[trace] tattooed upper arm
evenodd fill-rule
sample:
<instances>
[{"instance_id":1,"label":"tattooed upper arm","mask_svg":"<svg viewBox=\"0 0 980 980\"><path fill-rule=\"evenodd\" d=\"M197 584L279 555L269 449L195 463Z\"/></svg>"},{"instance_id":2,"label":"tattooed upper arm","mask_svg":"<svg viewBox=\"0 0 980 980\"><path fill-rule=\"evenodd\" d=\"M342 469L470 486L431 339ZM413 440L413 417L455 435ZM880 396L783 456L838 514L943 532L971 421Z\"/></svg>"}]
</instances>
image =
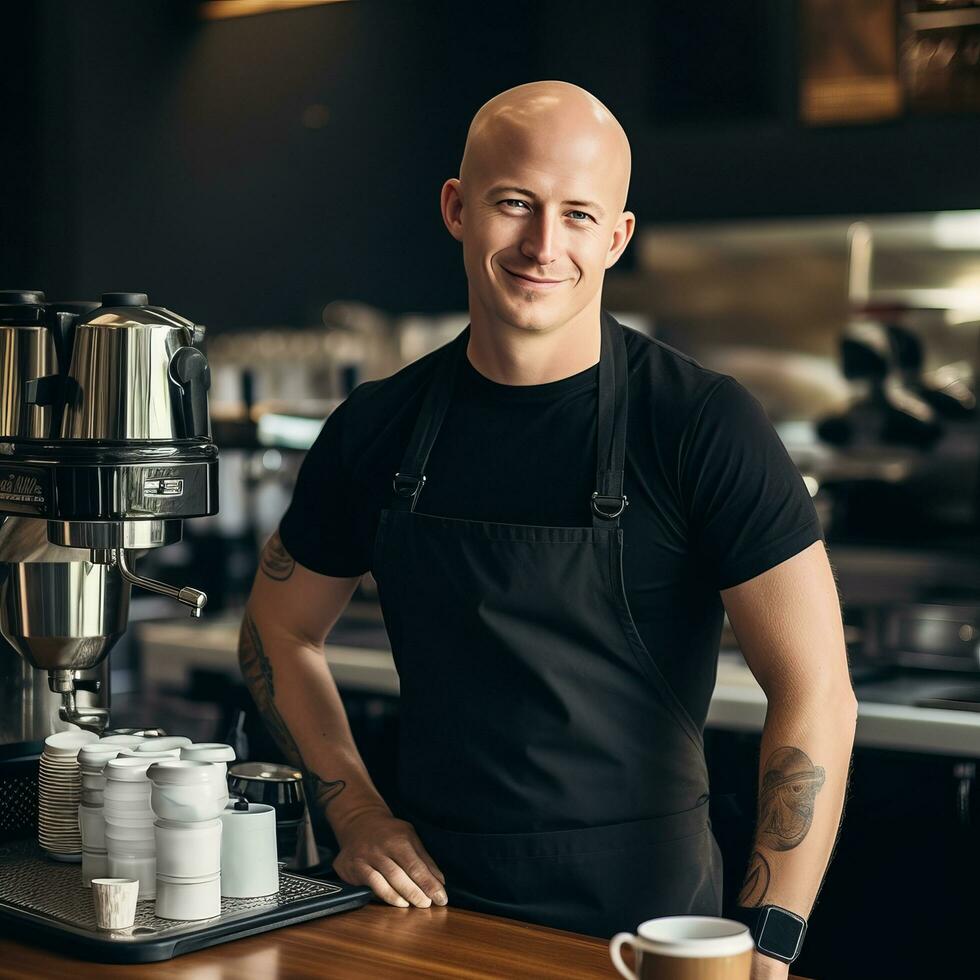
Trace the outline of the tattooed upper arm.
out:
<instances>
[{"instance_id":1,"label":"tattooed upper arm","mask_svg":"<svg viewBox=\"0 0 980 980\"><path fill-rule=\"evenodd\" d=\"M342 578L317 573L299 563L287 552L277 533L272 535L263 548L247 604L254 621L260 625L267 642L276 636L299 642L310 648L321 650L326 636L346 607L359 581L358 577Z\"/></svg>"},{"instance_id":2,"label":"tattooed upper arm","mask_svg":"<svg viewBox=\"0 0 980 980\"><path fill-rule=\"evenodd\" d=\"M286 581L291 577L295 569L295 561L286 550L277 530L266 544L262 552L260 562L260 570L266 577L275 581Z\"/></svg>"}]
</instances>

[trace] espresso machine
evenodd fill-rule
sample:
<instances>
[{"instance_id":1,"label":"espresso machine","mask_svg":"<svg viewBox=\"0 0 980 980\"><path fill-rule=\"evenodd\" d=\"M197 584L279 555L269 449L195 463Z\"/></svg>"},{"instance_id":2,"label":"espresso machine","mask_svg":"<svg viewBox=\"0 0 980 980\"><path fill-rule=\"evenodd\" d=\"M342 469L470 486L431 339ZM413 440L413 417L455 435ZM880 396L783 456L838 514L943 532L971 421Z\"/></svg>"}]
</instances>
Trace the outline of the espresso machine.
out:
<instances>
[{"instance_id":1,"label":"espresso machine","mask_svg":"<svg viewBox=\"0 0 980 980\"><path fill-rule=\"evenodd\" d=\"M369 901L371 889L280 874L278 893L259 899L222 898L220 915L203 921L179 921L157 917L153 900L139 903L133 928L99 931L78 864L53 860L39 849L31 825L37 821L38 742L58 726L75 725L101 734L109 719L106 656L126 629L132 585L175 599L197 618L208 600L201 590L157 582L136 572L140 553L180 541L183 519L214 514L218 507L218 453L211 436L208 406L210 371L201 346L205 329L135 293L108 293L96 304L49 304L39 291L6 291L0 295L0 632L13 650L0 653L0 787L0 925L22 938L71 955L112 962L149 962L294 922L357 907Z\"/></svg>"},{"instance_id":2,"label":"espresso machine","mask_svg":"<svg viewBox=\"0 0 980 980\"><path fill-rule=\"evenodd\" d=\"M209 366L201 347L205 329L164 308L150 305L145 293L106 292L99 303L48 303L41 291L0 290L0 632L13 651L0 649L0 750L7 758L68 724L101 733L108 723L109 690L106 656L126 629L132 584L176 600L198 618L208 598L196 588L173 586L141 576L135 567L139 554L180 541L183 519L214 514L218 508L218 451L212 440L208 409Z\"/></svg>"}]
</instances>

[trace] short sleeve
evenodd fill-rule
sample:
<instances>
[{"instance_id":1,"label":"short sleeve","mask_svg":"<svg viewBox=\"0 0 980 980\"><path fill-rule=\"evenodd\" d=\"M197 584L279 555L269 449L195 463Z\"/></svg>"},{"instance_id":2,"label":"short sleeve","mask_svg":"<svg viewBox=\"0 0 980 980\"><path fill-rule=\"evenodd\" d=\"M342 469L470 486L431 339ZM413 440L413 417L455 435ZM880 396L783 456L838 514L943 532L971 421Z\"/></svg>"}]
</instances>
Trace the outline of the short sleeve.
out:
<instances>
[{"instance_id":1,"label":"short sleeve","mask_svg":"<svg viewBox=\"0 0 980 980\"><path fill-rule=\"evenodd\" d=\"M691 539L705 574L719 591L749 580L790 558L823 537L820 522L809 493L800 474L758 400L733 378L725 377L710 390L682 441L679 475L683 494L688 502Z\"/></svg>"},{"instance_id":2,"label":"short sleeve","mask_svg":"<svg viewBox=\"0 0 980 980\"><path fill-rule=\"evenodd\" d=\"M280 523L279 534L286 551L300 564L316 573L337 577L351 577L362 574L368 569L359 567L349 519L349 476L346 470L343 448L346 401L328 417L301 466L290 504Z\"/></svg>"}]
</instances>

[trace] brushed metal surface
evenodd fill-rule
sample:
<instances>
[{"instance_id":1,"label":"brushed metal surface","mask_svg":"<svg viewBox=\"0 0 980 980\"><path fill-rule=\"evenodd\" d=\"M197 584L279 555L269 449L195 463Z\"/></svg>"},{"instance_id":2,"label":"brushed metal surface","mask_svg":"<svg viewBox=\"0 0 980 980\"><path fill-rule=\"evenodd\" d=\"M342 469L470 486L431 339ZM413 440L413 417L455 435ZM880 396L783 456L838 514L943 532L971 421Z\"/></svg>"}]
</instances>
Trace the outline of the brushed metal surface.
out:
<instances>
[{"instance_id":1,"label":"brushed metal surface","mask_svg":"<svg viewBox=\"0 0 980 980\"><path fill-rule=\"evenodd\" d=\"M48 521L47 532L50 542L64 547L80 549L103 549L120 548L138 550L160 547L179 542L182 538L182 521L176 519L164 520L118 521Z\"/></svg>"},{"instance_id":2,"label":"brushed metal surface","mask_svg":"<svg viewBox=\"0 0 980 980\"><path fill-rule=\"evenodd\" d=\"M54 345L49 329L43 323L35 326L0 326L0 437L38 439L48 437L51 423L51 407L27 404L24 399L25 382L57 372L57 361Z\"/></svg>"},{"instance_id":3,"label":"brushed metal surface","mask_svg":"<svg viewBox=\"0 0 980 980\"><path fill-rule=\"evenodd\" d=\"M69 439L132 441L177 439L169 370L171 358L178 348L191 345L194 337L194 324L163 308L121 308L107 311L77 325L69 374L76 387L74 396L66 405L61 427L61 438Z\"/></svg>"}]
</instances>

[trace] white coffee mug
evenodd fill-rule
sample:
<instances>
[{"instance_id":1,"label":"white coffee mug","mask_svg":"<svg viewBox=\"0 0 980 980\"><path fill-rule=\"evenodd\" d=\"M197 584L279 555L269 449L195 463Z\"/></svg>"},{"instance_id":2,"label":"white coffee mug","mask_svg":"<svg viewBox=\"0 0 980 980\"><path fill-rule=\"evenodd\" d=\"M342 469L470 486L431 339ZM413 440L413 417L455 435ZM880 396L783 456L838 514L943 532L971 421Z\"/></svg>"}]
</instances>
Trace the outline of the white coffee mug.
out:
<instances>
[{"instance_id":1,"label":"white coffee mug","mask_svg":"<svg viewBox=\"0 0 980 980\"><path fill-rule=\"evenodd\" d=\"M623 932L613 937L610 943L610 957L618 972L627 980L647 980L672 977L697 977L701 980L749 980L754 944L747 926L735 921L716 917L683 915L657 918L642 923L635 934ZM636 969L630 969L623 960L621 951L624 944L633 947Z\"/></svg>"},{"instance_id":2,"label":"white coffee mug","mask_svg":"<svg viewBox=\"0 0 980 980\"><path fill-rule=\"evenodd\" d=\"M273 807L262 804L247 804L247 809L242 801L238 806L231 804L222 812L221 857L221 893L223 897L252 898L275 894L279 890L278 859L275 813Z\"/></svg>"}]
</instances>

